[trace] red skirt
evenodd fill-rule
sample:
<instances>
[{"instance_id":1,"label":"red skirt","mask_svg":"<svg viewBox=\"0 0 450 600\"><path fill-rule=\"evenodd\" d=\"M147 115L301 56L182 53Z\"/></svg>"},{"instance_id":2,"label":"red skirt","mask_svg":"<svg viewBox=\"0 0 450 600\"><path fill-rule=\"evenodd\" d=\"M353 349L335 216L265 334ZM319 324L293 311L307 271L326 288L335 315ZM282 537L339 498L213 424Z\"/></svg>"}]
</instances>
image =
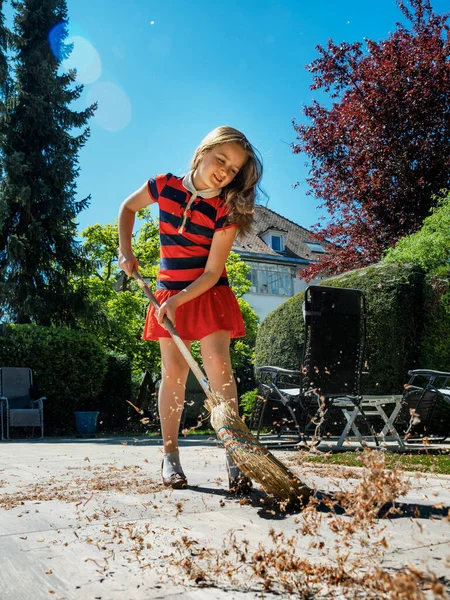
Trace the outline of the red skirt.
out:
<instances>
[{"instance_id":1,"label":"red skirt","mask_svg":"<svg viewBox=\"0 0 450 600\"><path fill-rule=\"evenodd\" d=\"M191 341L198 340L219 330L226 330L230 332L231 338L245 337L246 333L242 316L236 297L229 286L217 286L211 288L199 296L177 308L176 313L176 329L182 339ZM146 340L157 340L161 338L171 338L170 333L157 322L154 307L150 304L148 310L142 338ZM180 290L157 290L154 294L160 305L173 295L177 294Z\"/></svg>"}]
</instances>

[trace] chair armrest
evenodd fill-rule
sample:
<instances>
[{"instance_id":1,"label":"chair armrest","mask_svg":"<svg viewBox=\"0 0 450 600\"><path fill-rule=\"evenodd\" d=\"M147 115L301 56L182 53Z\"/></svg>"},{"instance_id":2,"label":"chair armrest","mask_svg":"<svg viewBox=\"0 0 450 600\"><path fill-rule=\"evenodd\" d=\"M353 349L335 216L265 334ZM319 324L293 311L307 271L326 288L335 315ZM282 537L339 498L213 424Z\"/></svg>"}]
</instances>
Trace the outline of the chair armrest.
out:
<instances>
[{"instance_id":1,"label":"chair armrest","mask_svg":"<svg viewBox=\"0 0 450 600\"><path fill-rule=\"evenodd\" d=\"M35 399L31 400L31 405L36 404L40 407L38 408L43 408L43 400L47 400L47 398L46 397L42 397L38 399Z\"/></svg>"},{"instance_id":2,"label":"chair armrest","mask_svg":"<svg viewBox=\"0 0 450 600\"><path fill-rule=\"evenodd\" d=\"M444 372L432 370L422 369L419 369L415 370L409 370L407 374L411 376L415 375L420 376L418 375L429 376L450 377L450 372Z\"/></svg>"},{"instance_id":3,"label":"chair armrest","mask_svg":"<svg viewBox=\"0 0 450 600\"><path fill-rule=\"evenodd\" d=\"M260 366L262 367L257 367L257 371L261 372L270 373L277 373L289 375L302 375L302 371L298 370L291 370L278 367L270 366Z\"/></svg>"}]
</instances>

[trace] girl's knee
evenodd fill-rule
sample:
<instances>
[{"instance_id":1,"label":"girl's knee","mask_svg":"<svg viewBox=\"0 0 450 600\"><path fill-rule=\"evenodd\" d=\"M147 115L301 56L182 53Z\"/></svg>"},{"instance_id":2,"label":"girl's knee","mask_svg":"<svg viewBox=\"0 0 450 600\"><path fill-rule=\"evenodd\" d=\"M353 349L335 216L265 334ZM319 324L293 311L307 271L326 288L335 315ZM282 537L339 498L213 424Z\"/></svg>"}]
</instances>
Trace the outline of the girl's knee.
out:
<instances>
[{"instance_id":1,"label":"girl's knee","mask_svg":"<svg viewBox=\"0 0 450 600\"><path fill-rule=\"evenodd\" d=\"M189 368L186 363L175 361L165 361L162 365L162 377L163 381L167 380L171 382L177 382L185 385L189 372Z\"/></svg>"},{"instance_id":2,"label":"girl's knee","mask_svg":"<svg viewBox=\"0 0 450 600\"><path fill-rule=\"evenodd\" d=\"M232 378L232 371L230 357L228 353L224 354L219 353L215 353L207 357L203 357L203 361L205 369L210 376L220 376L225 377Z\"/></svg>"}]
</instances>

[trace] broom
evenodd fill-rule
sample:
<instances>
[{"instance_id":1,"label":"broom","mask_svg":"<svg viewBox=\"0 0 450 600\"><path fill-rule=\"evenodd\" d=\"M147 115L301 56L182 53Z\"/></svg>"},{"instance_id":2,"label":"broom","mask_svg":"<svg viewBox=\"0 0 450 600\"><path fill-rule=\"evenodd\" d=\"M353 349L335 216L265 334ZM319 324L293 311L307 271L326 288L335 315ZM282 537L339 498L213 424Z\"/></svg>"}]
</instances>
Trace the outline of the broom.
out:
<instances>
[{"instance_id":1,"label":"broom","mask_svg":"<svg viewBox=\"0 0 450 600\"><path fill-rule=\"evenodd\" d=\"M211 390L208 380L186 347L170 320L165 315L163 322L202 388L206 396L205 406L210 414L211 423L216 432L218 437L223 443L227 452L235 463L246 476L262 485L266 492L284 501L306 504L313 492L310 488L303 483L253 436L243 421L222 395ZM142 290L155 308L159 310L159 305L151 290L138 272L134 270L133 275Z\"/></svg>"}]
</instances>

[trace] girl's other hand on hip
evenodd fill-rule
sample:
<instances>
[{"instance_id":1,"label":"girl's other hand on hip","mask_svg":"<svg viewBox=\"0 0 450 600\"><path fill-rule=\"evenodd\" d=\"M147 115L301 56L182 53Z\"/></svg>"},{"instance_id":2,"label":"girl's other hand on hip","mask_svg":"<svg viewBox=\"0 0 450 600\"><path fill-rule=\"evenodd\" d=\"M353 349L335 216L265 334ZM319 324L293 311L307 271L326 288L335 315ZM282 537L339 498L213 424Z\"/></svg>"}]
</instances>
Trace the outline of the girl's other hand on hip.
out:
<instances>
[{"instance_id":1,"label":"girl's other hand on hip","mask_svg":"<svg viewBox=\"0 0 450 600\"><path fill-rule=\"evenodd\" d=\"M118 263L120 268L125 272L127 276L131 277L133 275L133 271L139 269L139 265L137 259L131 251L127 252L122 252L119 248L118 255Z\"/></svg>"}]
</instances>

